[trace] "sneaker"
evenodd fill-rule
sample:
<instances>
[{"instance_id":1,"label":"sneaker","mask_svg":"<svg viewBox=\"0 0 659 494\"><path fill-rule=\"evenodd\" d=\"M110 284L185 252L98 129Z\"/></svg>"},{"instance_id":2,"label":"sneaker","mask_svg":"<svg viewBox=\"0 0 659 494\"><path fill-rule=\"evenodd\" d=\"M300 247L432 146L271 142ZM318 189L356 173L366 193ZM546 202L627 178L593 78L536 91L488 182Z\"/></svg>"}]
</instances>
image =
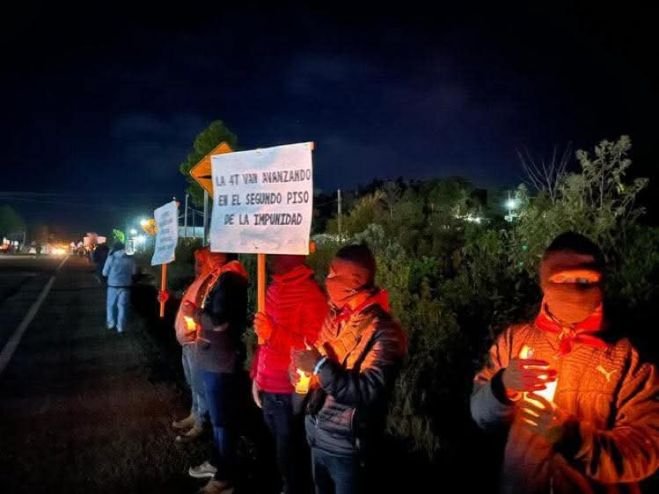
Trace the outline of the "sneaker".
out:
<instances>
[{"instance_id":1,"label":"sneaker","mask_svg":"<svg viewBox=\"0 0 659 494\"><path fill-rule=\"evenodd\" d=\"M234 490L233 486L229 482L225 481L219 481L212 478L203 488L199 490L199 494L232 494Z\"/></svg>"},{"instance_id":2,"label":"sneaker","mask_svg":"<svg viewBox=\"0 0 659 494\"><path fill-rule=\"evenodd\" d=\"M176 436L175 441L178 443L184 443L193 441L197 439L201 436L203 432L203 428L199 425L195 423L193 427L186 432Z\"/></svg>"},{"instance_id":3,"label":"sneaker","mask_svg":"<svg viewBox=\"0 0 659 494\"><path fill-rule=\"evenodd\" d=\"M195 467L190 467L188 471L189 475L194 478L213 478L217 471L217 468L212 465L207 461L206 461L201 464Z\"/></svg>"},{"instance_id":4,"label":"sneaker","mask_svg":"<svg viewBox=\"0 0 659 494\"><path fill-rule=\"evenodd\" d=\"M195 425L196 419L194 415L191 412L188 416L183 419L173 422L172 425L173 428L179 430L183 430L191 428Z\"/></svg>"}]
</instances>

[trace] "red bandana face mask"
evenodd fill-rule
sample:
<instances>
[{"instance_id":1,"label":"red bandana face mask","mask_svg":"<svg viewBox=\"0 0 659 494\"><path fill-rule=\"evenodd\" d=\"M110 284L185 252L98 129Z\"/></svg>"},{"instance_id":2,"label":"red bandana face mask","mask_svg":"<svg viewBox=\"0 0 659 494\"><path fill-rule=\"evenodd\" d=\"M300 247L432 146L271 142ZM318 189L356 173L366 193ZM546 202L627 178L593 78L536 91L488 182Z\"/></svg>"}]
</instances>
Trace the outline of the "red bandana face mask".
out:
<instances>
[{"instance_id":1,"label":"red bandana face mask","mask_svg":"<svg viewBox=\"0 0 659 494\"><path fill-rule=\"evenodd\" d=\"M326 279L326 287L330 302L336 309L342 309L357 292L357 289L351 285L350 281L344 277L335 275L333 276L328 275Z\"/></svg>"},{"instance_id":2,"label":"red bandana face mask","mask_svg":"<svg viewBox=\"0 0 659 494\"><path fill-rule=\"evenodd\" d=\"M349 302L352 297L371 283L372 283L372 274L360 265L344 259L334 259L330 265L328 274L326 280L326 287L330 302L334 307L340 310Z\"/></svg>"},{"instance_id":3,"label":"red bandana face mask","mask_svg":"<svg viewBox=\"0 0 659 494\"><path fill-rule=\"evenodd\" d=\"M553 275L543 284L544 302L550 313L559 320L568 324L574 324L583 321L591 315L602 303L603 296L601 286L601 274L586 270L566 270Z\"/></svg>"}]
</instances>

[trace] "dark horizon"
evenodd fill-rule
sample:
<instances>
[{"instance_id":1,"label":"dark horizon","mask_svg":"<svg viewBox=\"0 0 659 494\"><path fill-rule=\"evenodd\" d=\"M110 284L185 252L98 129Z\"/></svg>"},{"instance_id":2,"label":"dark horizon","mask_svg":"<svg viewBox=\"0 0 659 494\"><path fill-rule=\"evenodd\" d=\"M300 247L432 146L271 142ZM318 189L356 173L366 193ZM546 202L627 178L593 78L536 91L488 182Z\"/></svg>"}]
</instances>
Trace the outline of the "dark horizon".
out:
<instances>
[{"instance_id":1,"label":"dark horizon","mask_svg":"<svg viewBox=\"0 0 659 494\"><path fill-rule=\"evenodd\" d=\"M242 149L314 140L315 186L322 190L349 189L380 179L462 176L478 187L511 187L520 182L523 173L516 152L527 148L534 156L548 158L554 148L592 149L601 139L616 140L622 133L632 136L632 175L651 178L651 191L645 194L653 223L657 215L657 175L652 163L653 125L659 101L652 66L659 50L653 42L651 9L633 9L611 12L575 6L483 8L476 18L472 8L453 6L436 15L427 7L402 11L360 11L288 4L276 8L249 6L193 8L115 6L99 13L90 8L32 4L17 6L1 36L6 72L0 83L5 100L1 129L10 137L0 152L5 175L0 186L0 203L9 203L32 223L49 223L74 232L107 231L134 216L142 216L175 196L183 198L186 179L177 171L197 136L212 120L222 119L237 136ZM33 195L7 201L7 193L28 192Z\"/></svg>"}]
</instances>

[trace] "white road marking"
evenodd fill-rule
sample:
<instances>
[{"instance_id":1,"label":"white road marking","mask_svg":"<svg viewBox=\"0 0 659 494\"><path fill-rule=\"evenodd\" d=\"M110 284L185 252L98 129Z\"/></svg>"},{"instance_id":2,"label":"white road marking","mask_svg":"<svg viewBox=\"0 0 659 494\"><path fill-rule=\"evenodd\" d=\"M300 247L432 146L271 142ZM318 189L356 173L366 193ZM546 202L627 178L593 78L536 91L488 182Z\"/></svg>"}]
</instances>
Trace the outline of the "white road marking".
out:
<instances>
[{"instance_id":1,"label":"white road marking","mask_svg":"<svg viewBox=\"0 0 659 494\"><path fill-rule=\"evenodd\" d=\"M46 298L54 283L57 274L68 259L69 256L66 256L59 265L42 290L37 299L31 306L26 315L0 353L0 376L9 363L21 340L26 330L34 318Z\"/></svg>"}]
</instances>

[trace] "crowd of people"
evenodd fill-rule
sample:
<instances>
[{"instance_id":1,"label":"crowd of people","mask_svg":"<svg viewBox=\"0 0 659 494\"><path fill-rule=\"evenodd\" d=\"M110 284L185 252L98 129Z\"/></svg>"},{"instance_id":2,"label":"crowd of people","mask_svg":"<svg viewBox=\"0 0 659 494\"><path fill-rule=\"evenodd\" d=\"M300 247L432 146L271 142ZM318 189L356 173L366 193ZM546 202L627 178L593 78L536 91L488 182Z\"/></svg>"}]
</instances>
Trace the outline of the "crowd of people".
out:
<instances>
[{"instance_id":1,"label":"crowd of people","mask_svg":"<svg viewBox=\"0 0 659 494\"><path fill-rule=\"evenodd\" d=\"M606 317L603 285L606 270L601 250L587 238L572 232L558 236L545 251L538 276L544 297L535 320L510 326L495 340L484 368L475 375L470 414L480 428L504 431L507 438L499 489L506 493L638 492L638 483L654 474L659 466L659 379L654 364L642 361L621 328L612 327ZM277 464L284 493L350 494L372 492L370 479L382 448L388 406L407 352L406 334L390 311L386 290L376 285L376 260L366 245L346 245L334 255L322 289L302 255L268 255L270 277L264 311L254 314L254 329L258 339L250 371L252 397L275 443L273 462ZM203 249L195 251L195 279L185 291L175 321L175 332L182 349L182 367L192 395L190 415L173 423L178 443L195 440L206 428L213 433L213 455L205 461L188 469L191 476L208 480L201 493L230 493L239 482L237 446L241 416L238 397L242 392L246 353L243 336L247 328L247 273L236 256ZM108 276L108 327L125 328L124 289L133 266L121 249L109 254L102 274Z\"/></svg>"}]
</instances>

